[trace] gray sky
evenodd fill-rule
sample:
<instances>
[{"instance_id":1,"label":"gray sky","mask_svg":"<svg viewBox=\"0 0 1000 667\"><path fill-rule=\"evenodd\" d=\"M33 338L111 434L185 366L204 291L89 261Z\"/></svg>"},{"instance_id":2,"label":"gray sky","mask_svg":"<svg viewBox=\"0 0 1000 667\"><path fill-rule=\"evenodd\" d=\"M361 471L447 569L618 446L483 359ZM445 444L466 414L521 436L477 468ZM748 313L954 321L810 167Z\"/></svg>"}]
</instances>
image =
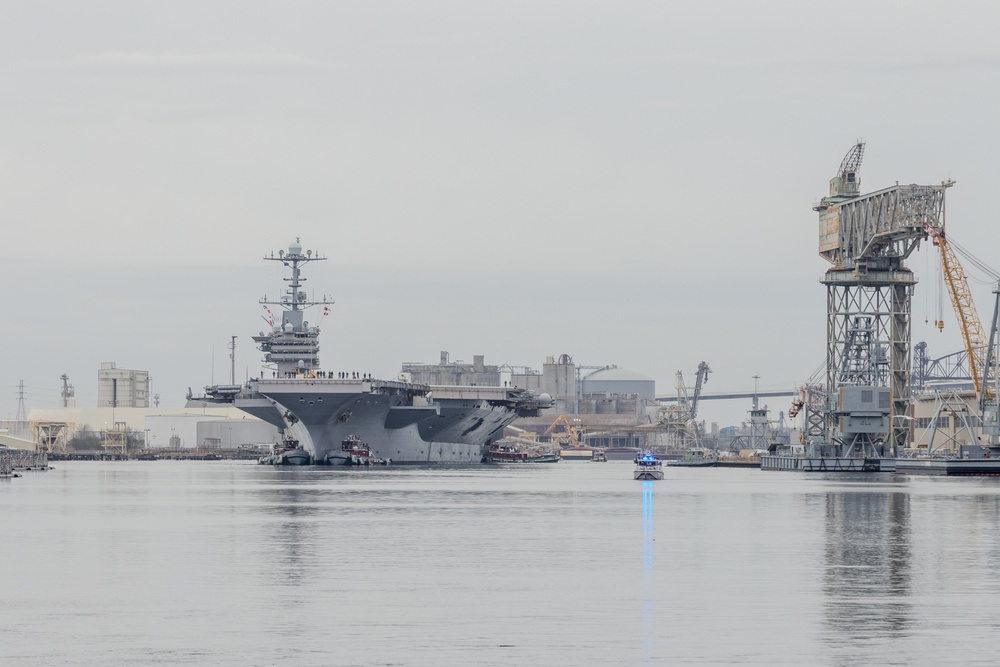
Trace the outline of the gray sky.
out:
<instances>
[{"instance_id":1,"label":"gray sky","mask_svg":"<svg viewBox=\"0 0 1000 667\"><path fill-rule=\"evenodd\" d=\"M227 378L227 337L238 334L238 366L258 368L248 336L260 330L258 297L276 293L281 276L258 258L298 237L331 260L311 270L309 286L338 300L321 336L325 366L394 376L403 360L433 362L444 348L455 358L540 367L546 355L571 354L583 365L615 363L656 378L659 392L672 391L677 368L691 378L699 360L712 364L709 390L749 388L756 373L763 388L788 388L807 379L823 359L825 262L817 256L815 203L856 138L869 142L861 175L866 192L899 182L959 181L948 195L949 231L993 266L1000 233L991 204L997 178L1000 52L994 33L1000 9L983 2L498 2L54 2L6 3L0 23L0 272L8 316L0 343L5 352L0 415L14 415L18 380L29 386L27 408L57 404L60 374L69 373L82 405L96 402L96 373L101 360L150 371L163 406L181 405L186 388L210 383ZM914 301L914 340L928 339L933 357L959 349L947 302L947 332L930 335L937 297L923 274L934 265L918 255L910 264L923 278ZM706 404L702 416L726 422L741 419L747 406ZM983 317L992 311L989 288L973 284Z\"/></svg>"}]
</instances>

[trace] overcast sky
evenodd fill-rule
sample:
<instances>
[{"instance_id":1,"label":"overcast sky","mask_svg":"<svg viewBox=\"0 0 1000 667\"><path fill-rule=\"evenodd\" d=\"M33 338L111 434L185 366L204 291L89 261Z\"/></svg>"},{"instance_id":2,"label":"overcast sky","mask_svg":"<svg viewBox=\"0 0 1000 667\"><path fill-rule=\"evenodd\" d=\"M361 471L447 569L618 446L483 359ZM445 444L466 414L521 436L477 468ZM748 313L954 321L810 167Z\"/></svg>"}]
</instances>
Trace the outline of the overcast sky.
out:
<instances>
[{"instance_id":1,"label":"overcast sky","mask_svg":"<svg viewBox=\"0 0 1000 667\"><path fill-rule=\"evenodd\" d=\"M656 379L659 393L670 393L678 368L691 379L700 360L715 370L705 390L764 388L787 389L806 380L824 360L825 300L813 203L823 196L843 156L859 137L867 142L861 189L956 179L948 195L948 230L989 264L1000 265L993 193L1000 176L998 7L986 2L587 2L211 2L35 2L5 3L0 13L0 283L6 296L0 416L14 416L18 381L25 380L28 408L57 405L61 374L68 372L82 406L96 403L96 376L101 360L150 371L162 406L182 406L186 389L228 379L227 340L236 334L238 375L260 368L249 337L262 328L257 298L280 289L280 272L259 258L299 238L330 261L310 265L308 288L338 301L320 336L325 367L394 376L403 361L435 362L441 349L460 359L540 367L546 356L567 353L584 365L617 364ZM959 350L948 302L944 334L931 332L937 306L932 262L921 255L910 261L922 280L914 300L914 340L928 340L932 357ZM704 404L702 416L727 423L740 419L749 405ZM989 287L973 284L983 318L993 312Z\"/></svg>"}]
</instances>

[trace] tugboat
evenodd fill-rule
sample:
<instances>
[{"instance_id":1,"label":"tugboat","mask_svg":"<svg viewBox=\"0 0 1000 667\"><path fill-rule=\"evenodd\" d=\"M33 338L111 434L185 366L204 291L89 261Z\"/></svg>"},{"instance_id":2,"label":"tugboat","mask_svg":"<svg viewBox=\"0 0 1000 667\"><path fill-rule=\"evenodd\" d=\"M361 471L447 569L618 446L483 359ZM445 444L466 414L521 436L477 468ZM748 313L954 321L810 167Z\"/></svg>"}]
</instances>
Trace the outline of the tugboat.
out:
<instances>
[{"instance_id":1,"label":"tugboat","mask_svg":"<svg viewBox=\"0 0 1000 667\"><path fill-rule=\"evenodd\" d=\"M635 480L660 480L664 479L664 472L662 468L662 462L655 457L652 453L646 452L637 455L634 461L636 466L634 470L633 476Z\"/></svg>"},{"instance_id":2,"label":"tugboat","mask_svg":"<svg viewBox=\"0 0 1000 667\"><path fill-rule=\"evenodd\" d=\"M554 463L560 460L560 455L553 452L546 452L542 454L531 454L514 445L508 445L497 443L492 443L483 458L483 463Z\"/></svg>"},{"instance_id":3,"label":"tugboat","mask_svg":"<svg viewBox=\"0 0 1000 667\"><path fill-rule=\"evenodd\" d=\"M258 463L264 465L309 465L311 461L310 455L301 446L298 440L287 437L281 442L275 445L271 454L262 457L258 459Z\"/></svg>"},{"instance_id":4,"label":"tugboat","mask_svg":"<svg viewBox=\"0 0 1000 667\"><path fill-rule=\"evenodd\" d=\"M342 441L340 451L331 452L326 457L326 464L331 465L361 466L382 465L389 465L391 461L387 458L380 458L373 455L369 446L355 435L350 435Z\"/></svg>"}]
</instances>

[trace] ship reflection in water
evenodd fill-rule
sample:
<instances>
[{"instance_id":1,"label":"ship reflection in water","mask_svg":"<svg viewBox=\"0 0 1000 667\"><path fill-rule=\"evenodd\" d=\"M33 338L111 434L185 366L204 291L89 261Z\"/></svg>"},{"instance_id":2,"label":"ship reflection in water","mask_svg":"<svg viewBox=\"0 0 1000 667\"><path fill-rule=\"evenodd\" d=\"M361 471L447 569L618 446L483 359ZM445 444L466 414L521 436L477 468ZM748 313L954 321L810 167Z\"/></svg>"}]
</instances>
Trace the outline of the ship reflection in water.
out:
<instances>
[{"instance_id":1,"label":"ship reflection in water","mask_svg":"<svg viewBox=\"0 0 1000 667\"><path fill-rule=\"evenodd\" d=\"M278 577L283 585L293 590L305 585L322 574L323 555L317 547L317 521L320 517L320 506L326 495L323 489L308 485L296 471L288 471L284 478L272 483L265 483L253 490L259 518L258 527L262 534L258 539L265 552L266 560L272 567L260 570L259 575L264 581ZM298 591L293 595L280 596L275 599L276 606L281 608L293 607L302 602L301 596L308 595L308 591Z\"/></svg>"},{"instance_id":2,"label":"ship reflection in water","mask_svg":"<svg viewBox=\"0 0 1000 667\"><path fill-rule=\"evenodd\" d=\"M910 596L912 583L910 508L910 494L898 492L838 492L826 494L826 537L823 582L825 627L823 633L824 641L834 648L841 649L906 637L913 626Z\"/></svg>"}]
</instances>

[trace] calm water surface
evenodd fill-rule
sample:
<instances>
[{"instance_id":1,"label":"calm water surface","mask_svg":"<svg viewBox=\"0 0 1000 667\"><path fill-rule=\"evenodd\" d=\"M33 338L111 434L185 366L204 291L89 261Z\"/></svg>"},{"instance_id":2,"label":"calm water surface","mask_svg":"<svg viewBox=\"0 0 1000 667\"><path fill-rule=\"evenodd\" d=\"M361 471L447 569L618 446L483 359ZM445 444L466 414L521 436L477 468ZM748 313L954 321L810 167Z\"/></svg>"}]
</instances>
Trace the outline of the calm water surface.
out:
<instances>
[{"instance_id":1,"label":"calm water surface","mask_svg":"<svg viewBox=\"0 0 1000 667\"><path fill-rule=\"evenodd\" d=\"M0 577L0 665L350 665L996 664L1000 592L1000 478L951 479L880 476L816 476L729 469L669 469L663 482L633 482L627 461L462 469L286 470L233 462L58 463L53 471L0 482Z\"/></svg>"}]
</instances>

